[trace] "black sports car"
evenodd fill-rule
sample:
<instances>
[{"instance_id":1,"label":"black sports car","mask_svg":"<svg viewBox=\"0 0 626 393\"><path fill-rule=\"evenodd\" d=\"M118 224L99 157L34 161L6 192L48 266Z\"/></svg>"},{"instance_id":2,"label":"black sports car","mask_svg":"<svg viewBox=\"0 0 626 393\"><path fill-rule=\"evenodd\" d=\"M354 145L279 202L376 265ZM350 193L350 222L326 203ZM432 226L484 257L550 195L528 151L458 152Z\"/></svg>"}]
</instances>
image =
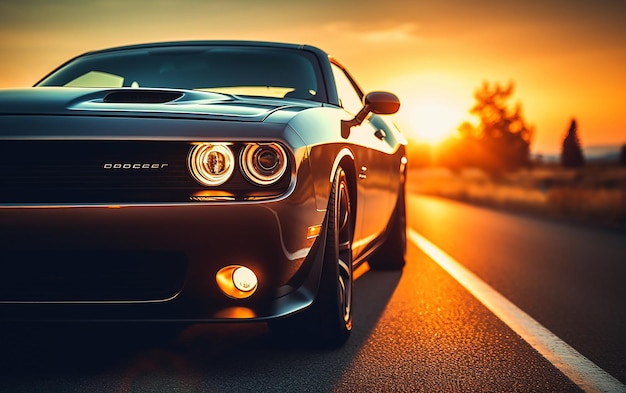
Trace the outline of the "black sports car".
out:
<instances>
[{"instance_id":1,"label":"black sports car","mask_svg":"<svg viewBox=\"0 0 626 393\"><path fill-rule=\"evenodd\" d=\"M401 105L394 94L382 92L365 93L341 64L315 46L233 41L194 41L135 45L90 52L68 61L29 89L0 90L0 319L7 320L107 320L208 322L221 321L268 321L273 332L306 337L326 346L339 346L350 336L353 270L366 260L372 269L400 269L404 266L406 139L383 115L395 113Z\"/></svg>"}]
</instances>

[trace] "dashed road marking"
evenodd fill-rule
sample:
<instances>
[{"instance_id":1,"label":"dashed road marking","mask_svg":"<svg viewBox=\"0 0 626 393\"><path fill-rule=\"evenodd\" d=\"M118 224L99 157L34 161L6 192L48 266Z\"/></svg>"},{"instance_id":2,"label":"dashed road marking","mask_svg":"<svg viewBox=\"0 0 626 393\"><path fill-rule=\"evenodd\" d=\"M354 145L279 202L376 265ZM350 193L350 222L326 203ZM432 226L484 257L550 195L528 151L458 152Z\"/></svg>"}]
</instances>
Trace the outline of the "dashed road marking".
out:
<instances>
[{"instance_id":1,"label":"dashed road marking","mask_svg":"<svg viewBox=\"0 0 626 393\"><path fill-rule=\"evenodd\" d=\"M446 271L494 314L527 342L551 363L585 392L626 392L626 386L573 348L515 305L469 270L451 257L413 229L409 229L407 233L409 239L428 256Z\"/></svg>"}]
</instances>

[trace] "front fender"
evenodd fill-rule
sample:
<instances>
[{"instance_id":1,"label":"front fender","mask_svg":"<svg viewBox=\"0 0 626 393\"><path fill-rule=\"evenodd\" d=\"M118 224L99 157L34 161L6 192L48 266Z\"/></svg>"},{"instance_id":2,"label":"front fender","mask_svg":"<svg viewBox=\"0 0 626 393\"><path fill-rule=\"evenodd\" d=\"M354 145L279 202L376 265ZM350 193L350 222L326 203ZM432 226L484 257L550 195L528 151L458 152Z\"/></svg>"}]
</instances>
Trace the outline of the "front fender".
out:
<instances>
[{"instance_id":1,"label":"front fender","mask_svg":"<svg viewBox=\"0 0 626 393\"><path fill-rule=\"evenodd\" d=\"M311 109L302 112L293 117L288 125L304 142L307 147L311 174L313 181L317 210L322 211L326 210L334 174L340 163L346 158L353 162L355 161L355 153L350 147L350 142L340 136L341 121L349 119L349 115L340 109L326 107Z\"/></svg>"}]
</instances>

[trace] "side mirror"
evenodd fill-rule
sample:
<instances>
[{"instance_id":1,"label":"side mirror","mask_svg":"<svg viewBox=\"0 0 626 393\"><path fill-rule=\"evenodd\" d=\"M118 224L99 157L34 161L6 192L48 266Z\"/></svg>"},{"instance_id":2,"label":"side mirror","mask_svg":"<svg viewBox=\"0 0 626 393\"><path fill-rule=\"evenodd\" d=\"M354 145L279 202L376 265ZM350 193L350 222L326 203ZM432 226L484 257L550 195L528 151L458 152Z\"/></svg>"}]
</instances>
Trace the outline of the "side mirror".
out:
<instances>
[{"instance_id":1,"label":"side mirror","mask_svg":"<svg viewBox=\"0 0 626 393\"><path fill-rule=\"evenodd\" d=\"M365 108L369 106L369 109L372 113L384 115L394 114L399 110L400 106L400 102L397 96L391 93L385 92L372 92L367 94L364 100L365 104Z\"/></svg>"},{"instance_id":2,"label":"side mirror","mask_svg":"<svg viewBox=\"0 0 626 393\"><path fill-rule=\"evenodd\" d=\"M369 113L385 115L396 113L400 107L400 102L397 96L391 93L385 92L371 92L366 95L364 99L364 106L356 115L353 119L346 121L342 121L341 128L341 134L344 139L349 137L351 128L361 124L365 119Z\"/></svg>"}]
</instances>

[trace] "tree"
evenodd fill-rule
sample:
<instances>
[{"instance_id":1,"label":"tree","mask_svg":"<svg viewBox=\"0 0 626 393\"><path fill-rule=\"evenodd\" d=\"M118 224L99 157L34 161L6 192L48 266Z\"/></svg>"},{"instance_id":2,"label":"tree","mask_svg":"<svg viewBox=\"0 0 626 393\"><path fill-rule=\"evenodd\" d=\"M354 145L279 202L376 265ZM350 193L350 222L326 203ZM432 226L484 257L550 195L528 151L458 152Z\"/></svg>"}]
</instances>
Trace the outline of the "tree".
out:
<instances>
[{"instance_id":1,"label":"tree","mask_svg":"<svg viewBox=\"0 0 626 393\"><path fill-rule=\"evenodd\" d=\"M517 103L511 109L508 102L513 95L514 85L511 81L506 87L496 83L492 87L488 82L484 82L481 88L477 89L474 94L476 102L469 112L478 118L479 124L475 126L468 122L463 123L459 128L463 153L467 164L480 167L490 172L498 172L517 169L521 167L530 165L530 143L535 129L528 125L523 117L521 104Z\"/></svg>"},{"instance_id":2,"label":"tree","mask_svg":"<svg viewBox=\"0 0 626 393\"><path fill-rule=\"evenodd\" d=\"M570 168L580 167L584 165L585 161L577 133L578 128L576 119L572 119L566 136L562 144L561 161L562 166Z\"/></svg>"}]
</instances>

